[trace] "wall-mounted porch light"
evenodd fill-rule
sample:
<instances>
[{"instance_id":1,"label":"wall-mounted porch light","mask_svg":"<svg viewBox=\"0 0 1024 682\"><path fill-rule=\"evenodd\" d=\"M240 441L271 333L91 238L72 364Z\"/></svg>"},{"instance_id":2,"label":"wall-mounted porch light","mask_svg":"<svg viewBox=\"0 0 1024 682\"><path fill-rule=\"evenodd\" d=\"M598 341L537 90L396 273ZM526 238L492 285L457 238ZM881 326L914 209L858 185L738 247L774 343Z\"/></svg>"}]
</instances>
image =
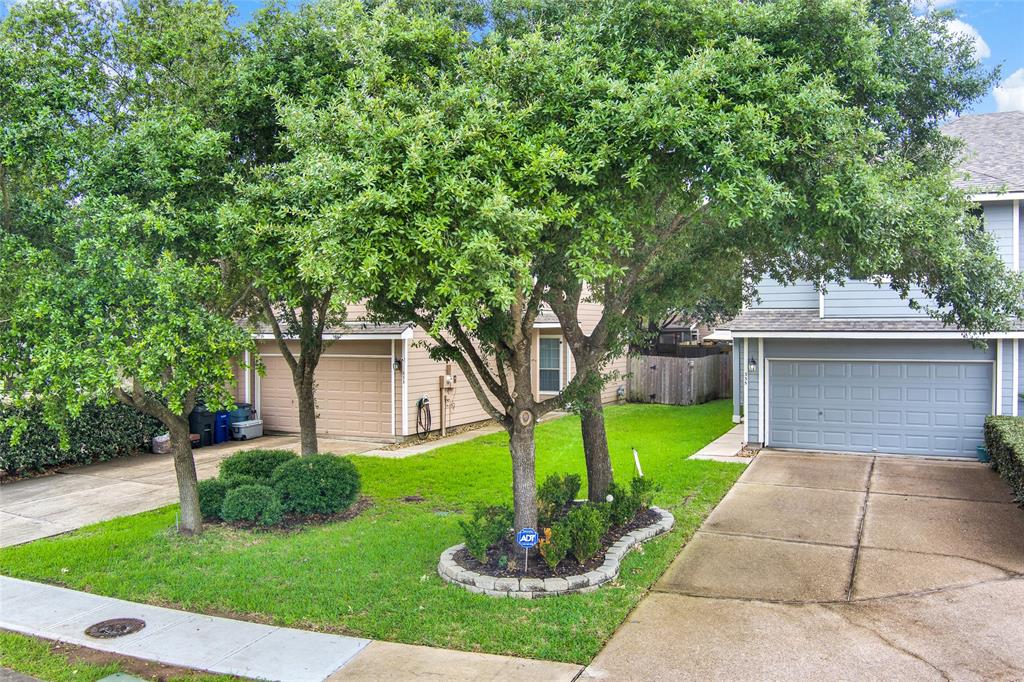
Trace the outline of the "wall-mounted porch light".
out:
<instances>
[{"instance_id":1,"label":"wall-mounted porch light","mask_svg":"<svg viewBox=\"0 0 1024 682\"><path fill-rule=\"evenodd\" d=\"M756 373L757 369L757 363L756 359L752 357L749 361L748 368L748 373Z\"/></svg>"},{"instance_id":2,"label":"wall-mounted porch light","mask_svg":"<svg viewBox=\"0 0 1024 682\"><path fill-rule=\"evenodd\" d=\"M399 359L395 359L393 362L393 369L396 371L401 371L402 367L402 361Z\"/></svg>"}]
</instances>

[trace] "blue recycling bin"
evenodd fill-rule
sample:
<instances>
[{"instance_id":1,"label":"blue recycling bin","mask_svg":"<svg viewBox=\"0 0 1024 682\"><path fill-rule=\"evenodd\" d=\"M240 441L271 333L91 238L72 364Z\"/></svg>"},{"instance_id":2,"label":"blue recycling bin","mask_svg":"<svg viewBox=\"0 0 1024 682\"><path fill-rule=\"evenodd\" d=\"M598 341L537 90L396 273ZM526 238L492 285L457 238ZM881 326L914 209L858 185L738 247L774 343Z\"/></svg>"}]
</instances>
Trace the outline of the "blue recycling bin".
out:
<instances>
[{"instance_id":1,"label":"blue recycling bin","mask_svg":"<svg viewBox=\"0 0 1024 682\"><path fill-rule=\"evenodd\" d=\"M215 414L214 437L214 443L220 443L230 440L230 413L227 411L217 411Z\"/></svg>"}]
</instances>

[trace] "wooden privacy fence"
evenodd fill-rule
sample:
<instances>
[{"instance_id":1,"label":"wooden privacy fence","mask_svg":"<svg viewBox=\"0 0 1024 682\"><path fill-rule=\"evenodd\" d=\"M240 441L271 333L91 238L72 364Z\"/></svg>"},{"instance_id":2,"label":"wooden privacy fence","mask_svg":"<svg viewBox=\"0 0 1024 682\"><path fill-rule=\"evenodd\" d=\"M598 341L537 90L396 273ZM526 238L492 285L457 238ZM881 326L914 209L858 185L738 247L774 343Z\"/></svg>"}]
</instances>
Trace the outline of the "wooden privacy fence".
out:
<instances>
[{"instance_id":1,"label":"wooden privacy fence","mask_svg":"<svg viewBox=\"0 0 1024 682\"><path fill-rule=\"evenodd\" d=\"M627 396L630 402L637 402L682 405L698 404L717 399L732 397L732 372L731 353L722 353L717 355L695 358L686 358L662 356L639 356L630 358Z\"/></svg>"}]
</instances>

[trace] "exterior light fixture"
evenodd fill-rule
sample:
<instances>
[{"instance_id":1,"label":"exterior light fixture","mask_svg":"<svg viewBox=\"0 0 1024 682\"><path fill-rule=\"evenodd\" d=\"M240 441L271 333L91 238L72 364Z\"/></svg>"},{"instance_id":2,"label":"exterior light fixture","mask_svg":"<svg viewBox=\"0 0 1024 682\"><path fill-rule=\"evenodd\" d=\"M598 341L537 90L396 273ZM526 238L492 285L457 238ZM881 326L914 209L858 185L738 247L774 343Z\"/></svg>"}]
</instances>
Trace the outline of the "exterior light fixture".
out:
<instances>
[{"instance_id":1,"label":"exterior light fixture","mask_svg":"<svg viewBox=\"0 0 1024 682\"><path fill-rule=\"evenodd\" d=\"M393 369L396 371L401 371L402 367L402 361L399 359L395 359L393 362Z\"/></svg>"},{"instance_id":2,"label":"exterior light fixture","mask_svg":"<svg viewBox=\"0 0 1024 682\"><path fill-rule=\"evenodd\" d=\"M757 362L755 358L750 358L748 366L748 373L756 373L757 369Z\"/></svg>"}]
</instances>

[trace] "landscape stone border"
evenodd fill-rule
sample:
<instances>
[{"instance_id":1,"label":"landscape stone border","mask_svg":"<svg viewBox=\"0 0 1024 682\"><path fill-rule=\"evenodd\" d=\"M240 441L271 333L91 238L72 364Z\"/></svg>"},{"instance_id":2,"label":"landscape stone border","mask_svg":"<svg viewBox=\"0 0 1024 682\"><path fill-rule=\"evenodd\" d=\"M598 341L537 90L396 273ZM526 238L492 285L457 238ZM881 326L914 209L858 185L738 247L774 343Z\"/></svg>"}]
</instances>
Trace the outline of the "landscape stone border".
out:
<instances>
[{"instance_id":1,"label":"landscape stone border","mask_svg":"<svg viewBox=\"0 0 1024 682\"><path fill-rule=\"evenodd\" d=\"M507 597L528 599L577 593L588 593L596 590L603 584L613 580L618 576L621 560L630 549L645 541L669 531L674 526L674 517L669 511L653 506L649 508L661 516L660 520L649 526L632 531L624 535L606 550L604 563L596 569L583 574L541 579L533 578L496 577L481 574L464 568L456 563L454 555L465 546L461 543L449 548L441 555L437 570L443 580L472 592L494 597Z\"/></svg>"}]
</instances>

